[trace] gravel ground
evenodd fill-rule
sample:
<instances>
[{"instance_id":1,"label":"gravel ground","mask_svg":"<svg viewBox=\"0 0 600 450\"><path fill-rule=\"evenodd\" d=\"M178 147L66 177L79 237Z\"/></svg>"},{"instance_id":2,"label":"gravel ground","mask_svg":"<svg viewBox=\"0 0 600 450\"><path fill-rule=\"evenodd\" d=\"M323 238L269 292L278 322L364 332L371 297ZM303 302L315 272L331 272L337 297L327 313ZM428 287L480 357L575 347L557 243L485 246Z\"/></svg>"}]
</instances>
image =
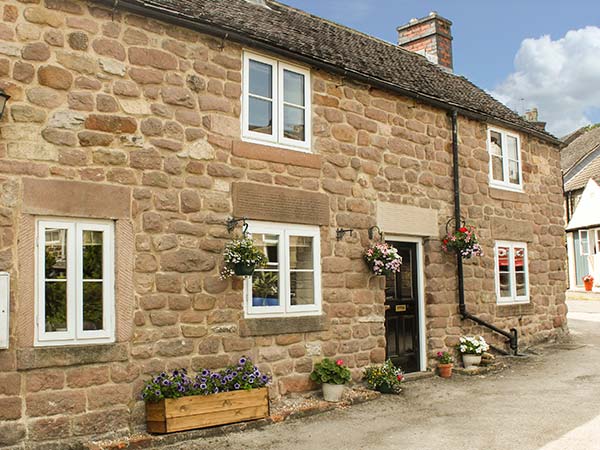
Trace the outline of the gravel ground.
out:
<instances>
[{"instance_id":1,"label":"gravel ground","mask_svg":"<svg viewBox=\"0 0 600 450\"><path fill-rule=\"evenodd\" d=\"M379 449L514 450L600 450L600 325L595 319L600 317L600 303L589 302L574 302L570 306L577 320L570 319L573 345L556 345L537 350L540 355L508 360L509 368L499 373L472 377L456 376L447 381L438 377L407 383L401 396L389 396L344 410L339 410L272 425L259 429L165 447L171 450L215 449L240 450L314 450L336 449L353 450Z\"/></svg>"}]
</instances>

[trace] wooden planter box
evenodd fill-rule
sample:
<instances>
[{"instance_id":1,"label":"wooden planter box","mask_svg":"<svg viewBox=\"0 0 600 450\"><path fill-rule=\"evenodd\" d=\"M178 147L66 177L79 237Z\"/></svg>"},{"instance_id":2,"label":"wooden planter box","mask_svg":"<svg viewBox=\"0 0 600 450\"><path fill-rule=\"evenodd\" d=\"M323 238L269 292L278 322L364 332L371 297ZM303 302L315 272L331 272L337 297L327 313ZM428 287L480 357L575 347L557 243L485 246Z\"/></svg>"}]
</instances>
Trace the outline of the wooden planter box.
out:
<instances>
[{"instance_id":1,"label":"wooden planter box","mask_svg":"<svg viewBox=\"0 0 600 450\"><path fill-rule=\"evenodd\" d=\"M147 430L152 433L167 433L228 424L267 417L269 412L268 388L260 388L247 391L243 390L220 393L206 396L192 396L175 399L164 399L157 403L146 403Z\"/></svg>"}]
</instances>

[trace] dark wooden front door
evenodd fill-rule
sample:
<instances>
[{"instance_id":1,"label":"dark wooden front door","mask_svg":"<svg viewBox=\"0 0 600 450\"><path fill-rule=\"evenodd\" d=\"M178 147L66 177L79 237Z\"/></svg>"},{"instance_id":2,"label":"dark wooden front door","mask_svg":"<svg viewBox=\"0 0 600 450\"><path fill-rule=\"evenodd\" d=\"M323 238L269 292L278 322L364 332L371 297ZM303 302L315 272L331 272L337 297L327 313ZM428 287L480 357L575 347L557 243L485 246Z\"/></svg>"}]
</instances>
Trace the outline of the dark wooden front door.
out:
<instances>
[{"instance_id":1,"label":"dark wooden front door","mask_svg":"<svg viewBox=\"0 0 600 450\"><path fill-rule=\"evenodd\" d=\"M386 330L386 348L387 358L391 359L395 365L400 367L406 372L412 372L419 371L420 352L419 345L418 297L419 293L417 273L417 243L387 242L397 249L402 258L402 265L399 273L388 276L386 280L385 322Z\"/></svg>"}]
</instances>

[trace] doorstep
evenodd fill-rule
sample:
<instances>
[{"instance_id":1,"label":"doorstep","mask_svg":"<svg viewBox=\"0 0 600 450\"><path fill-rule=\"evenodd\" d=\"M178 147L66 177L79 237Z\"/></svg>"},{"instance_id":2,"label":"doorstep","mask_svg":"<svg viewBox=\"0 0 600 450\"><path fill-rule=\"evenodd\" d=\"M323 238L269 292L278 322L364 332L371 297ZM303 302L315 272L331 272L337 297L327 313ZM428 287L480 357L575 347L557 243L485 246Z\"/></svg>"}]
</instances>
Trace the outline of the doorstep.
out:
<instances>
[{"instance_id":1,"label":"doorstep","mask_svg":"<svg viewBox=\"0 0 600 450\"><path fill-rule=\"evenodd\" d=\"M314 391L307 393L297 394L285 397L271 405L271 413L269 417L257 420L215 427L182 432L178 432L164 435L154 435L146 433L141 433L118 439L89 442L82 447L87 450L122 450L147 449L183 443L194 440L208 438L248 430L259 429L271 424L281 422L290 419L306 417L337 409L344 409L353 405L380 398L382 394L368 389L360 385L356 385L346 390L340 403L330 403L323 400L320 391Z\"/></svg>"},{"instance_id":2,"label":"doorstep","mask_svg":"<svg viewBox=\"0 0 600 450\"><path fill-rule=\"evenodd\" d=\"M498 372L504 370L507 366L507 364L497 359L490 364L486 365L478 366L471 369L467 369L460 367L454 367L452 372L461 375L472 376L481 375Z\"/></svg>"}]
</instances>

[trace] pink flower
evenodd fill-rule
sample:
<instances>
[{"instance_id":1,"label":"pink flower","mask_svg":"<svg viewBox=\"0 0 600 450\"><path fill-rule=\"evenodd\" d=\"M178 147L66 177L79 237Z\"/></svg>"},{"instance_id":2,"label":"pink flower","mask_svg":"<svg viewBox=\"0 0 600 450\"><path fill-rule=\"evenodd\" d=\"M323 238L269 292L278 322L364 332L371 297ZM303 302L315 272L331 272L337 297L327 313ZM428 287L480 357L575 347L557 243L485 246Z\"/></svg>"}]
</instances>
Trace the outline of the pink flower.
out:
<instances>
[{"instance_id":1,"label":"pink flower","mask_svg":"<svg viewBox=\"0 0 600 450\"><path fill-rule=\"evenodd\" d=\"M345 362L341 359L339 359L336 361L336 365L338 366L342 366L344 363Z\"/></svg>"}]
</instances>

